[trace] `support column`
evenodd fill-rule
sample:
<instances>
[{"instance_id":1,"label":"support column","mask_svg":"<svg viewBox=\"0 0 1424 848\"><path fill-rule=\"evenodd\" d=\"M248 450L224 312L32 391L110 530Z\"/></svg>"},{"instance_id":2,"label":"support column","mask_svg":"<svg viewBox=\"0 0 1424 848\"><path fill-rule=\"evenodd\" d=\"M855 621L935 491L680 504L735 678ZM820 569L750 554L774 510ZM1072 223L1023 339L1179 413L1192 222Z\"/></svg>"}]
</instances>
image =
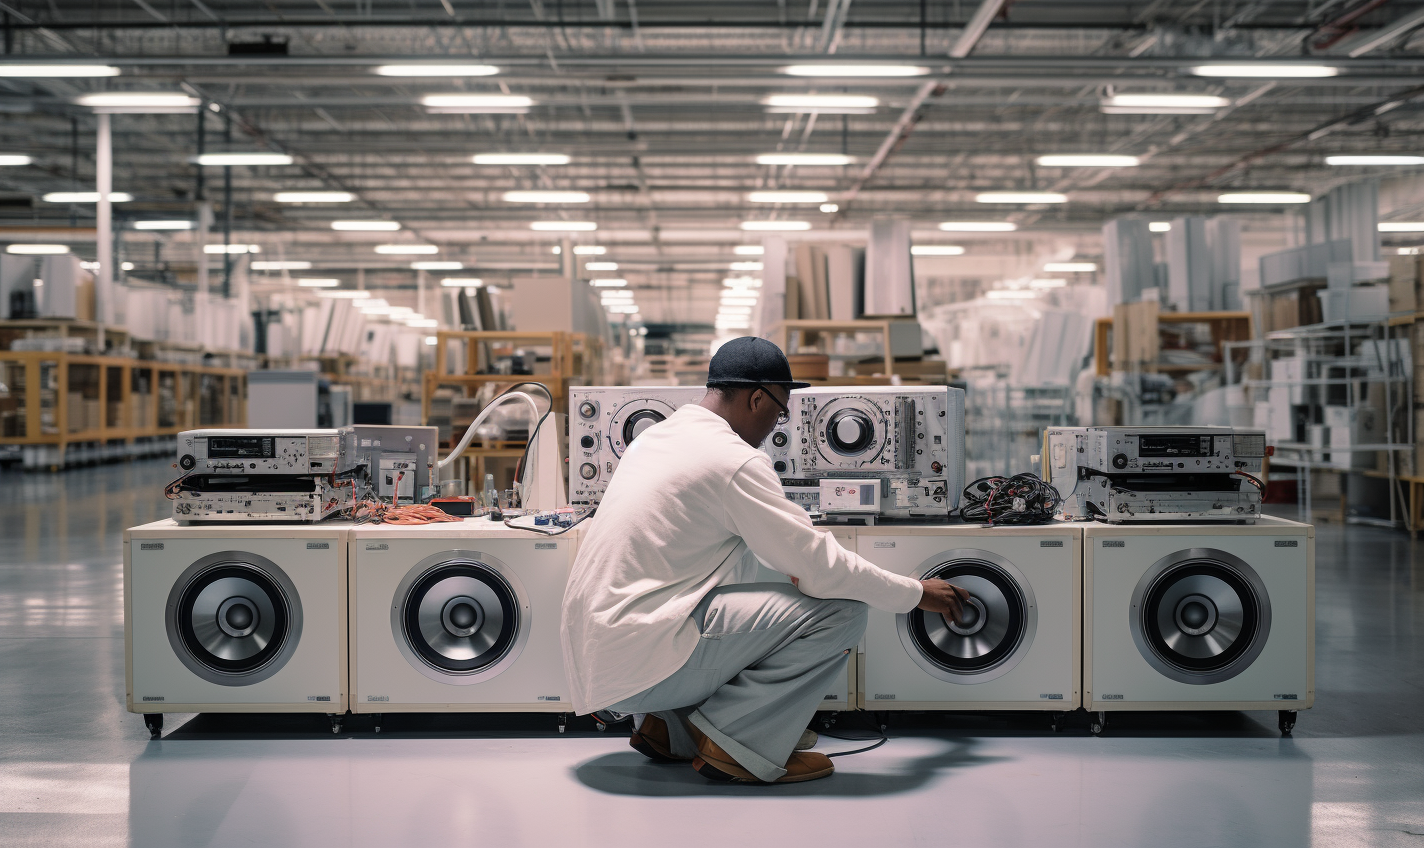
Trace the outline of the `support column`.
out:
<instances>
[{"instance_id":1,"label":"support column","mask_svg":"<svg viewBox=\"0 0 1424 848\"><path fill-rule=\"evenodd\" d=\"M110 197L112 190L112 163L111 114L101 113L96 115L97 121L96 157L97 225L96 259L99 265L95 288L95 316L100 325L111 321L110 307L112 302L113 261L112 205Z\"/></svg>"},{"instance_id":2,"label":"support column","mask_svg":"<svg viewBox=\"0 0 1424 848\"><path fill-rule=\"evenodd\" d=\"M426 279L427 275L425 270L416 270L416 283L417 297L416 312L423 318L428 317L426 314Z\"/></svg>"},{"instance_id":3,"label":"support column","mask_svg":"<svg viewBox=\"0 0 1424 848\"><path fill-rule=\"evenodd\" d=\"M208 261L206 257L205 249L213 222L213 211L211 202L204 200L198 203L196 231L194 241L196 261L198 290L195 302L195 317L200 333L200 338L206 339L209 328L208 321L208 306L210 295L210 278Z\"/></svg>"}]
</instances>

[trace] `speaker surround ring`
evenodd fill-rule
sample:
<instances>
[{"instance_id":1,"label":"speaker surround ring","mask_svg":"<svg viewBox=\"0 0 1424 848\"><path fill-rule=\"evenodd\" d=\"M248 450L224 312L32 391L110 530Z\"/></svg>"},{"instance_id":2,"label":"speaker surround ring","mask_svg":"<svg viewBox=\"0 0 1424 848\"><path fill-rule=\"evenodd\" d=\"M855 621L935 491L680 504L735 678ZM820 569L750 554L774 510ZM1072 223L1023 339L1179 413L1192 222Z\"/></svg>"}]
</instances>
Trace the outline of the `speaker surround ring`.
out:
<instances>
[{"instance_id":1,"label":"speaker surround ring","mask_svg":"<svg viewBox=\"0 0 1424 848\"><path fill-rule=\"evenodd\" d=\"M472 685L495 677L516 661L526 645L532 622L529 598L512 570L499 559L481 551L451 550L427 556L411 568L400 582L391 600L391 628L396 647L412 668L429 679L449 685Z\"/></svg>"},{"instance_id":2,"label":"speaker surround ring","mask_svg":"<svg viewBox=\"0 0 1424 848\"><path fill-rule=\"evenodd\" d=\"M675 407L664 401L656 398L639 398L626 402L616 409L609 418L607 437L615 457L621 458L636 437L647 428L668 418L675 412Z\"/></svg>"},{"instance_id":3,"label":"speaker surround ring","mask_svg":"<svg viewBox=\"0 0 1424 848\"><path fill-rule=\"evenodd\" d=\"M911 575L921 579L941 578L969 590L977 619L965 625L956 625L946 616L917 610L896 615L896 627L902 646L911 660L930 676L949 683L969 685L991 681L1008 673L1027 656L1036 635L1038 612L1033 589L1022 572L1009 560L997 554L979 549L955 549L942 552L922 562Z\"/></svg>"},{"instance_id":4,"label":"speaker surround ring","mask_svg":"<svg viewBox=\"0 0 1424 848\"><path fill-rule=\"evenodd\" d=\"M183 571L171 587L165 610L165 628L173 653L188 670L205 681L226 686L247 686L271 678L291 659L300 640L303 621L301 600L289 576L271 560L247 551L220 551L200 558Z\"/></svg>"},{"instance_id":5,"label":"speaker surround ring","mask_svg":"<svg viewBox=\"0 0 1424 848\"><path fill-rule=\"evenodd\" d=\"M1265 584L1252 566L1233 554L1214 548L1189 548L1161 557L1143 574L1133 591L1129 613L1130 632L1139 653L1154 670L1173 681L1195 685L1207 685L1230 680L1251 666L1263 650L1270 634L1272 610Z\"/></svg>"}]
</instances>

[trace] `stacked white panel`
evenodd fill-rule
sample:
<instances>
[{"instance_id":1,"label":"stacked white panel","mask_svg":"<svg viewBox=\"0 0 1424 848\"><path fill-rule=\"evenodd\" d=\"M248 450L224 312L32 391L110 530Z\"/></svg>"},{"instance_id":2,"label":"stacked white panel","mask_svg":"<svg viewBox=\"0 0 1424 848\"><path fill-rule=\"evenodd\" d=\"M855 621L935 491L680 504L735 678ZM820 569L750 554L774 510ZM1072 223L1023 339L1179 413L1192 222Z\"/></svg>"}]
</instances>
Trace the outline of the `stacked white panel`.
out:
<instances>
[{"instance_id":1,"label":"stacked white panel","mask_svg":"<svg viewBox=\"0 0 1424 848\"><path fill-rule=\"evenodd\" d=\"M434 711L567 712L571 710L560 645L561 605L575 546L575 531L552 538L482 519L468 519L461 522L413 526L363 526L353 529L350 544L351 709L361 714Z\"/></svg>"},{"instance_id":2,"label":"stacked white panel","mask_svg":"<svg viewBox=\"0 0 1424 848\"><path fill-rule=\"evenodd\" d=\"M902 615L871 609L861 664L861 704L868 710L1027 710L1066 711L1080 707L1081 559L1082 528L1074 523L1019 528L966 525L858 528L859 555L890 571L920 579L942 577L970 591L972 608L965 622L957 623L945 616L917 611Z\"/></svg>"},{"instance_id":3,"label":"stacked white panel","mask_svg":"<svg viewBox=\"0 0 1424 848\"><path fill-rule=\"evenodd\" d=\"M190 712L310 712L343 713L346 709L346 541L347 525L334 523L313 526L249 527L186 527L164 520L124 531L124 588L128 710L139 713Z\"/></svg>"},{"instance_id":4,"label":"stacked white panel","mask_svg":"<svg viewBox=\"0 0 1424 848\"><path fill-rule=\"evenodd\" d=\"M1250 526L1224 525L1086 526L1084 546L1084 705L1090 710L1296 710L1309 708L1314 702L1314 527L1265 516Z\"/></svg>"}]
</instances>

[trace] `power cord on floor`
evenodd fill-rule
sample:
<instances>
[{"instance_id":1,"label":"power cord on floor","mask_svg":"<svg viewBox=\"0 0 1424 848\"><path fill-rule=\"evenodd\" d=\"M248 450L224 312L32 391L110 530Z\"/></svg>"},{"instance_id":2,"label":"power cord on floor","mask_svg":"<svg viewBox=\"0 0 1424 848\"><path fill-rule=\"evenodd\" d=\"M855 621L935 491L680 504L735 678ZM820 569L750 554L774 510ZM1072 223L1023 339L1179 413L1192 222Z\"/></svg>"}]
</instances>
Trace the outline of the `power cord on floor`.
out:
<instances>
[{"instance_id":1,"label":"power cord on floor","mask_svg":"<svg viewBox=\"0 0 1424 848\"><path fill-rule=\"evenodd\" d=\"M828 758L847 756L867 752L880 747L888 741L888 735L880 733L876 742L866 747L852 750L827 754ZM820 732L819 735L845 741L868 741L876 737L855 737L839 735L827 732Z\"/></svg>"}]
</instances>

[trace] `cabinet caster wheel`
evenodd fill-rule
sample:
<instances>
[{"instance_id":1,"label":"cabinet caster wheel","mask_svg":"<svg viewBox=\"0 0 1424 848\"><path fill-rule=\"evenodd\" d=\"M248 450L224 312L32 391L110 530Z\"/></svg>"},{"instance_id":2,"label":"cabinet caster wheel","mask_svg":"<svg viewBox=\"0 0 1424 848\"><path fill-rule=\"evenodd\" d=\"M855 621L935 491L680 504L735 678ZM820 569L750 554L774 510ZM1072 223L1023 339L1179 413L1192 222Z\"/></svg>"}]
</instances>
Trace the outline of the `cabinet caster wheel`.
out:
<instances>
[{"instance_id":1,"label":"cabinet caster wheel","mask_svg":"<svg viewBox=\"0 0 1424 848\"><path fill-rule=\"evenodd\" d=\"M339 734L343 727L345 717L334 714L327 714L330 721L331 731L334 734Z\"/></svg>"},{"instance_id":2,"label":"cabinet caster wheel","mask_svg":"<svg viewBox=\"0 0 1424 848\"><path fill-rule=\"evenodd\" d=\"M1090 725L1090 732L1094 735L1100 735L1106 727L1107 719L1105 712L1098 712L1097 717Z\"/></svg>"},{"instance_id":3,"label":"cabinet caster wheel","mask_svg":"<svg viewBox=\"0 0 1424 848\"><path fill-rule=\"evenodd\" d=\"M1051 717L1050 728L1053 733L1060 733L1063 729L1066 716L1061 712L1054 712Z\"/></svg>"},{"instance_id":4,"label":"cabinet caster wheel","mask_svg":"<svg viewBox=\"0 0 1424 848\"><path fill-rule=\"evenodd\" d=\"M383 714L373 714L374 724L374 733L380 734L382 730Z\"/></svg>"},{"instance_id":5,"label":"cabinet caster wheel","mask_svg":"<svg viewBox=\"0 0 1424 848\"><path fill-rule=\"evenodd\" d=\"M1280 710L1278 713L1278 727L1282 736L1291 736L1297 719L1297 711L1293 710Z\"/></svg>"},{"instance_id":6,"label":"cabinet caster wheel","mask_svg":"<svg viewBox=\"0 0 1424 848\"><path fill-rule=\"evenodd\" d=\"M563 734L566 732L568 720L568 714L564 713L560 713L558 716L558 733Z\"/></svg>"},{"instance_id":7,"label":"cabinet caster wheel","mask_svg":"<svg viewBox=\"0 0 1424 848\"><path fill-rule=\"evenodd\" d=\"M829 713L822 717L820 724L821 724L822 730L827 731L831 730L836 725L837 713Z\"/></svg>"},{"instance_id":8,"label":"cabinet caster wheel","mask_svg":"<svg viewBox=\"0 0 1424 848\"><path fill-rule=\"evenodd\" d=\"M160 739L163 726L163 714L144 714L144 723L150 734L150 739Z\"/></svg>"}]
</instances>

